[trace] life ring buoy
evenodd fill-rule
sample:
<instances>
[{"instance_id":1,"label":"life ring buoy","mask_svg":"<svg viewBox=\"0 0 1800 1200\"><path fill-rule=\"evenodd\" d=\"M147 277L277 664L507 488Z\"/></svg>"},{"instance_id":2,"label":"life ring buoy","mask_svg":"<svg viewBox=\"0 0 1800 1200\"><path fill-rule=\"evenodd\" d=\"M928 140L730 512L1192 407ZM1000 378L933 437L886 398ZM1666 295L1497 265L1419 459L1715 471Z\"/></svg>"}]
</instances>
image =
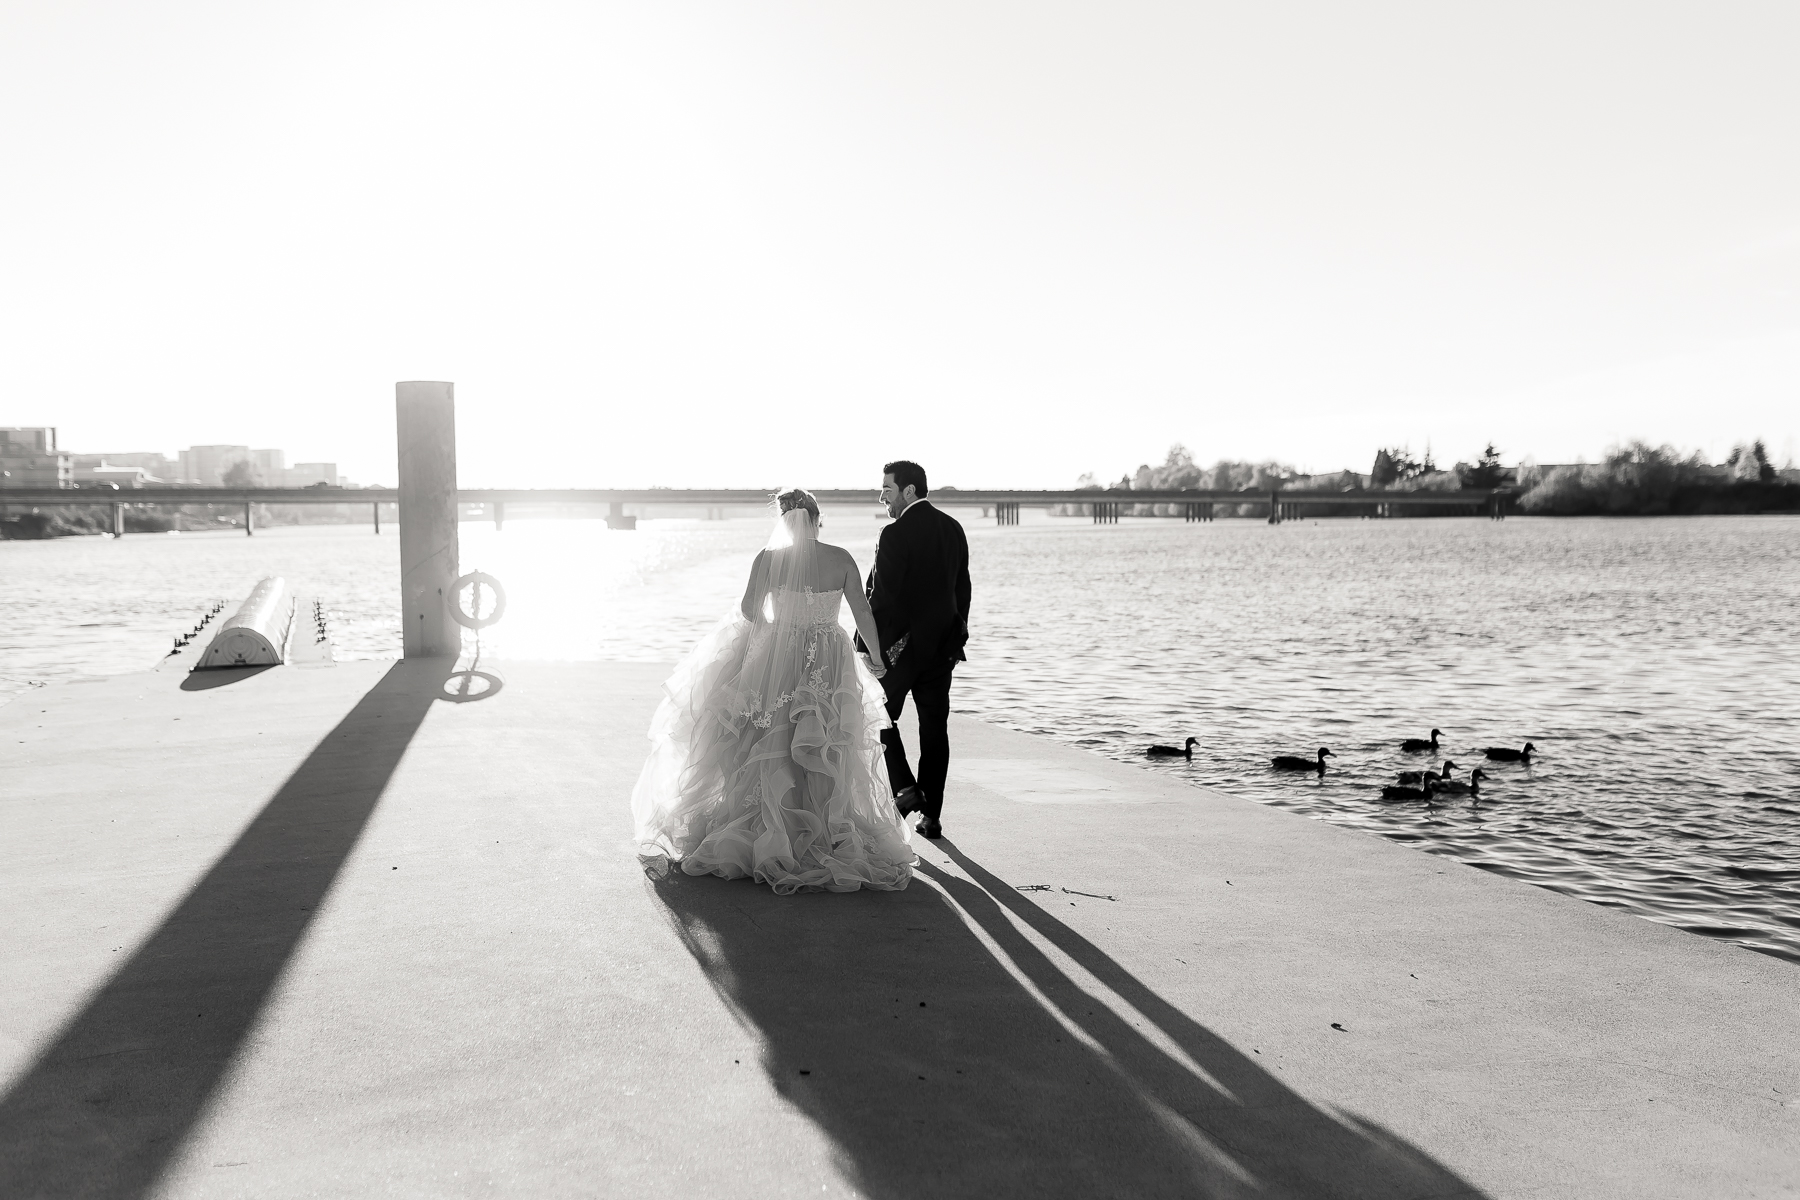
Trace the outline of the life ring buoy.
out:
<instances>
[{"instance_id":1,"label":"life ring buoy","mask_svg":"<svg viewBox=\"0 0 1800 1200\"><path fill-rule=\"evenodd\" d=\"M485 572L473 571L458 578L453 585L450 608L453 619L466 628L478 630L496 623L504 614L507 604L505 591L497 579ZM481 614L483 588L491 590L494 596L494 606L492 612L484 618ZM469 606L464 608L465 590L469 595Z\"/></svg>"}]
</instances>

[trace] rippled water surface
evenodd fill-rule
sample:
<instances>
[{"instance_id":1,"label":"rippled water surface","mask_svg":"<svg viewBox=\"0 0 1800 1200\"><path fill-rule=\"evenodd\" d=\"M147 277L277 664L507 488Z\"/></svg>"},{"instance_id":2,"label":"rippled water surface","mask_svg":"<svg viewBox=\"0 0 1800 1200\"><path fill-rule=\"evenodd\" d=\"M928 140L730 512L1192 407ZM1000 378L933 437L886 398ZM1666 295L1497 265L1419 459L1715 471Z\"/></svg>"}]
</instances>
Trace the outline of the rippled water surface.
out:
<instances>
[{"instance_id":1,"label":"rippled water surface","mask_svg":"<svg viewBox=\"0 0 1800 1200\"><path fill-rule=\"evenodd\" d=\"M1800 522L1791 518L1329 522L1129 522L1107 527L1028 517L1025 526L999 529L970 518L975 634L953 698L959 710L1130 761L1150 742L1200 738L1193 761L1151 762L1147 767L1402 841L1550 888L1800 962L1800 637ZM278 573L327 604L340 657L398 654L397 541L362 528L308 528L0 544L0 699L57 676L141 669L214 597L240 598L262 574ZM507 582L510 610L482 647L492 657L673 659L735 600L764 522L649 521L636 533L610 532L594 521L463 526L463 561ZM1437 761L1397 751L1398 741L1443 729L1443 756L1487 771L1480 804L1461 796L1428 806L1378 798L1393 772ZM876 526L865 511L828 512L826 533L867 562ZM1268 757L1323 747L1335 752L1326 775L1273 773ZM1480 747L1537 745L1531 766L1485 762Z\"/></svg>"}]
</instances>

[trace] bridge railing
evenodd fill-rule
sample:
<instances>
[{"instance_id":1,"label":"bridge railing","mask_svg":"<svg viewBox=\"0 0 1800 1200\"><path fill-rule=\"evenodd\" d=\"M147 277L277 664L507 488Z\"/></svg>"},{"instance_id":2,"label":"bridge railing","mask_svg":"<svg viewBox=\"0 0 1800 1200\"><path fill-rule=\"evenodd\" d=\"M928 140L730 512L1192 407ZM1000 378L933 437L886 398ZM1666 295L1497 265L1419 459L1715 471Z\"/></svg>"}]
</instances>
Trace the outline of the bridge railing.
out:
<instances>
[{"instance_id":1,"label":"bridge railing","mask_svg":"<svg viewBox=\"0 0 1800 1200\"><path fill-rule=\"evenodd\" d=\"M1339 491L1292 489L1244 491L1191 489L1125 490L1019 490L934 488L931 499L944 506L990 505L1009 502L1033 507L1102 502L1128 504L1201 502L1262 504L1275 495L1283 503L1397 504L1427 506L1464 505L1517 495L1517 489L1442 491ZM293 488L181 487L144 487L0 488L0 502L15 504L224 504L393 503L399 499L398 489L317 487ZM773 489L520 489L460 488L457 493L460 503L520 502L717 506L767 503L775 493ZM827 489L813 493L823 504L875 504L875 489Z\"/></svg>"}]
</instances>

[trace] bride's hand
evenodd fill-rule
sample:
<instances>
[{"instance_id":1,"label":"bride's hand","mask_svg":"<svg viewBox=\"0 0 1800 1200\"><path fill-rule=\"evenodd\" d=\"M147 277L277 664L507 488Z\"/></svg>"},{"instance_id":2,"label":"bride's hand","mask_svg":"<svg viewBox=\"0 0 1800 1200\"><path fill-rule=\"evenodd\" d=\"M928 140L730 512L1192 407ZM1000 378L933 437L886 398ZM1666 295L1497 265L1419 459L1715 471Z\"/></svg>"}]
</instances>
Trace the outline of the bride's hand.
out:
<instances>
[{"instance_id":1,"label":"bride's hand","mask_svg":"<svg viewBox=\"0 0 1800 1200\"><path fill-rule=\"evenodd\" d=\"M887 672L886 666L880 663L872 656L866 653L862 657L871 674L877 679L881 679Z\"/></svg>"}]
</instances>

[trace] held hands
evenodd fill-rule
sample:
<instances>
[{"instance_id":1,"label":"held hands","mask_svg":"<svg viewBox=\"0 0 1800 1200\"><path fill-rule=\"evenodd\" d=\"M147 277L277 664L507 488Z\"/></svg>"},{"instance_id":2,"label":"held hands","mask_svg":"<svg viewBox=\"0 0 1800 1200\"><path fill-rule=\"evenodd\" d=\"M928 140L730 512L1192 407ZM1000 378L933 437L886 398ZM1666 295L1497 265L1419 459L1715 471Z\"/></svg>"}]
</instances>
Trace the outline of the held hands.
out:
<instances>
[{"instance_id":1,"label":"held hands","mask_svg":"<svg viewBox=\"0 0 1800 1200\"><path fill-rule=\"evenodd\" d=\"M881 679L887 672L887 667L878 660L865 652L861 657L875 679Z\"/></svg>"}]
</instances>

